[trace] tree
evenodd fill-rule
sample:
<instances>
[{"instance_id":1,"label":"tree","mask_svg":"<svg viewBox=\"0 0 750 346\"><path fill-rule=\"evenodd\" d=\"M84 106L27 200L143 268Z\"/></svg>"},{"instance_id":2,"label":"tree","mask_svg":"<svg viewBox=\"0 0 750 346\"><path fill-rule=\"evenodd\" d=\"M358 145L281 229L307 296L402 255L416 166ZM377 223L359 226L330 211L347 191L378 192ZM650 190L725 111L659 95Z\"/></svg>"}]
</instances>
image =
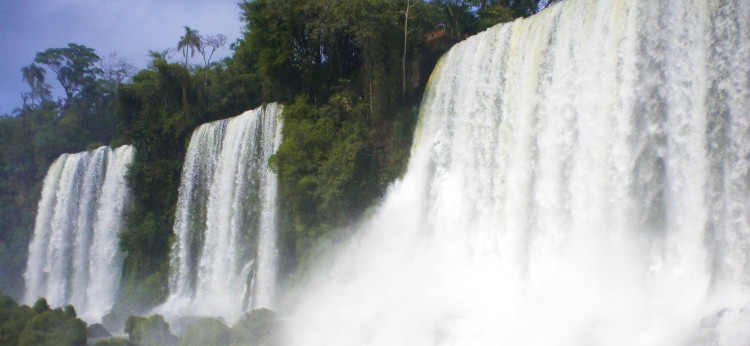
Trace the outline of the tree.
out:
<instances>
[{"instance_id":1,"label":"tree","mask_svg":"<svg viewBox=\"0 0 750 346\"><path fill-rule=\"evenodd\" d=\"M29 85L30 89L30 96L32 107L37 96L43 97L40 91L44 88L45 74L46 70L32 63L28 66L24 67L21 69L23 80Z\"/></svg>"},{"instance_id":2,"label":"tree","mask_svg":"<svg viewBox=\"0 0 750 346\"><path fill-rule=\"evenodd\" d=\"M204 86L207 85L208 75L208 67L211 61L212 57L216 50L222 47L226 44L226 35L218 34L214 36L202 36L199 41L198 50L202 57L204 62L205 75L204 82Z\"/></svg>"},{"instance_id":3,"label":"tree","mask_svg":"<svg viewBox=\"0 0 750 346\"><path fill-rule=\"evenodd\" d=\"M504 5L498 1L493 2L489 1L485 1L478 11L479 25L478 30L483 30L499 23L508 22L514 20L515 16L513 10Z\"/></svg>"},{"instance_id":4,"label":"tree","mask_svg":"<svg viewBox=\"0 0 750 346\"><path fill-rule=\"evenodd\" d=\"M404 12L404 45L402 57L402 91L405 95L406 91L406 61L407 49L408 35L411 31L408 29L409 19L409 15L410 9L417 5L417 2L412 3L412 0L406 0L406 8Z\"/></svg>"},{"instance_id":5,"label":"tree","mask_svg":"<svg viewBox=\"0 0 750 346\"><path fill-rule=\"evenodd\" d=\"M99 67L102 72L102 77L108 82L114 85L122 84L128 78L135 73L135 67L127 61L127 59L121 57L115 52L111 52L106 59L99 60Z\"/></svg>"},{"instance_id":6,"label":"tree","mask_svg":"<svg viewBox=\"0 0 750 346\"><path fill-rule=\"evenodd\" d=\"M45 65L56 74L57 78L64 90L66 96L63 105L63 110L67 110L75 98L82 90L95 84L96 78L102 71L94 65L100 60L98 55L94 53L94 50L85 46L72 43L69 43L67 48L51 48L37 54L34 61L41 64Z\"/></svg>"},{"instance_id":7,"label":"tree","mask_svg":"<svg viewBox=\"0 0 750 346\"><path fill-rule=\"evenodd\" d=\"M190 57L194 56L195 52L199 48L201 44L201 40L197 30L193 30L188 26L184 26L185 32L184 36L181 37L179 43L178 41L177 49L182 51L185 58L185 68L189 67L188 66L188 51L190 51Z\"/></svg>"}]
</instances>

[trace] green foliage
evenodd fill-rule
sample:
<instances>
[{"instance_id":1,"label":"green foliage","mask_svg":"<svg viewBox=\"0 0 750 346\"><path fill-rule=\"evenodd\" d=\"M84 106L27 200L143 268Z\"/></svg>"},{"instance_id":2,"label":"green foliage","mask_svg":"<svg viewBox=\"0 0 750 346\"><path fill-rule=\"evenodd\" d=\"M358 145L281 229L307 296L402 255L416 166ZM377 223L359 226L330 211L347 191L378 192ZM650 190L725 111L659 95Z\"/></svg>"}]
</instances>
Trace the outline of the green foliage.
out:
<instances>
[{"instance_id":1,"label":"green foliage","mask_svg":"<svg viewBox=\"0 0 750 346\"><path fill-rule=\"evenodd\" d=\"M40 298L34 303L33 307L32 307L34 311L38 313L42 313L47 311L51 309L50 308L45 298Z\"/></svg>"},{"instance_id":2,"label":"green foliage","mask_svg":"<svg viewBox=\"0 0 750 346\"><path fill-rule=\"evenodd\" d=\"M197 323L193 324L188 327L180 344L182 346L201 346L205 345L224 346L230 345L231 340L232 330L218 319L212 318L205 318Z\"/></svg>"},{"instance_id":3,"label":"green foliage","mask_svg":"<svg viewBox=\"0 0 750 346\"><path fill-rule=\"evenodd\" d=\"M179 43L178 41L177 49L183 51L183 55L185 58L185 67L188 68L188 51L190 51L190 56L194 55L196 51L200 46L200 37L197 30L192 29L188 26L184 26L185 32L184 36L181 37Z\"/></svg>"},{"instance_id":4,"label":"green foliage","mask_svg":"<svg viewBox=\"0 0 750 346\"><path fill-rule=\"evenodd\" d=\"M68 109L75 97L89 91L88 89L96 87L96 78L102 71L94 65L100 60L99 56L95 54L93 49L79 44L69 43L66 48L50 48L36 55L35 62L45 65L57 75L57 79L60 83L64 90L66 97L63 105L63 109Z\"/></svg>"},{"instance_id":5,"label":"green foliage","mask_svg":"<svg viewBox=\"0 0 750 346\"><path fill-rule=\"evenodd\" d=\"M42 312L31 318L26 324L18 339L18 345L40 346L44 345L57 346L69 345L70 346L86 345L86 324L82 321L72 316L60 309L55 309Z\"/></svg>"},{"instance_id":6,"label":"green foliage","mask_svg":"<svg viewBox=\"0 0 750 346\"><path fill-rule=\"evenodd\" d=\"M478 25L479 29L482 30L493 26L499 23L508 22L514 20L515 18L513 10L499 3L495 3L483 8L478 12L478 16L479 20Z\"/></svg>"},{"instance_id":7,"label":"green foliage","mask_svg":"<svg viewBox=\"0 0 750 346\"><path fill-rule=\"evenodd\" d=\"M76 319L77 315L75 308L71 305L66 305L63 309L64 313L68 316Z\"/></svg>"},{"instance_id":8,"label":"green foliage","mask_svg":"<svg viewBox=\"0 0 750 346\"><path fill-rule=\"evenodd\" d=\"M33 308L26 306L19 306L8 296L0 295L0 345L34 345L77 346L86 344L86 324L75 316L74 309L70 308L51 310L45 299L40 299L35 303Z\"/></svg>"},{"instance_id":9,"label":"green foliage","mask_svg":"<svg viewBox=\"0 0 750 346\"><path fill-rule=\"evenodd\" d=\"M11 309L17 307L17 303L9 296L2 294L0 294L0 309Z\"/></svg>"},{"instance_id":10,"label":"green foliage","mask_svg":"<svg viewBox=\"0 0 750 346\"><path fill-rule=\"evenodd\" d=\"M168 293L167 280L167 270L163 269L155 272L148 276L143 280L132 280L126 283L119 301L114 305L109 313L103 317L103 323L109 330L119 330L125 322L127 317L141 312L160 303L166 298ZM141 274L138 268L126 268L123 274L127 277L136 277Z\"/></svg>"},{"instance_id":11,"label":"green foliage","mask_svg":"<svg viewBox=\"0 0 750 346\"><path fill-rule=\"evenodd\" d=\"M166 271L173 216L186 141L197 121L199 112L193 105L199 97L199 88L184 67L161 59L155 59L151 69L141 71L133 77L133 82L120 88L117 102L118 128L124 142L130 142L138 149L128 175L130 185L134 198L131 208L126 211L125 228L121 234L120 246L127 254L123 271L125 290L124 297L141 299L138 286L148 277L156 277L165 281L150 284L148 289L155 289L152 294L163 294L159 287L166 286L166 275L152 276L157 273ZM164 297L157 297L157 302Z\"/></svg>"},{"instance_id":12,"label":"green foliage","mask_svg":"<svg viewBox=\"0 0 750 346\"><path fill-rule=\"evenodd\" d=\"M278 327L276 320L276 316L273 311L266 309L257 309L242 316L232 328L231 337L231 346L266 346L279 345Z\"/></svg>"},{"instance_id":13,"label":"green foliage","mask_svg":"<svg viewBox=\"0 0 750 346\"><path fill-rule=\"evenodd\" d=\"M280 175L280 200L294 217L293 224L286 228L288 239L294 239L298 255L307 239L313 239L326 232L331 225L344 222L364 208L366 203L377 196L378 190L370 184L378 170L372 159L373 148L369 147L367 130L365 126L366 106L343 95L336 95L329 104L318 108L306 103L305 98L300 98L292 105L286 107L284 113L283 143L270 162Z\"/></svg>"},{"instance_id":14,"label":"green foliage","mask_svg":"<svg viewBox=\"0 0 750 346\"><path fill-rule=\"evenodd\" d=\"M138 313L163 301L167 294L168 262L175 208L183 161L190 136L195 128L202 123L232 115L249 108L256 99L251 92L252 87L234 87L223 82L225 75L230 82L240 84L239 80L252 80L252 72L230 60L213 68L208 75L211 82L206 84L204 71L193 72L181 64L168 62L157 54L152 62L151 67L136 74L131 83L124 85L118 90L117 107L118 128L122 142L131 143L138 149L134 161L129 171L128 179L134 197L131 207L126 211L125 226L120 238L120 245L126 256L123 269L124 287L121 300L110 317L113 323L130 314Z\"/></svg>"},{"instance_id":15,"label":"green foliage","mask_svg":"<svg viewBox=\"0 0 750 346\"><path fill-rule=\"evenodd\" d=\"M25 328L28 321L37 314L33 309L27 306L16 306L12 307L0 308L0 345L18 345L19 335Z\"/></svg>"},{"instance_id":16,"label":"green foliage","mask_svg":"<svg viewBox=\"0 0 750 346\"><path fill-rule=\"evenodd\" d=\"M304 258L317 239L358 216L384 192L385 186L403 171L411 141L411 131L417 114L410 111L419 101L419 92L424 86L420 73L422 62L426 63L428 72L434 62L422 61L424 47L418 49L420 35L411 32L425 32L435 24L415 20L407 33L413 36L406 46L413 63L407 64L413 70L408 72L417 83L410 83L408 90L402 90L402 58L404 53L402 3L398 1L380 0L288 1L281 5L267 0L242 2L243 15L247 22L246 34L237 51L257 57L256 63L264 97L283 100L296 100L284 110L283 143L271 162L280 179L280 197L285 223L282 227L287 250L285 258ZM414 15L424 12L428 5L421 3ZM289 270L293 271L299 263L288 263Z\"/></svg>"}]
</instances>

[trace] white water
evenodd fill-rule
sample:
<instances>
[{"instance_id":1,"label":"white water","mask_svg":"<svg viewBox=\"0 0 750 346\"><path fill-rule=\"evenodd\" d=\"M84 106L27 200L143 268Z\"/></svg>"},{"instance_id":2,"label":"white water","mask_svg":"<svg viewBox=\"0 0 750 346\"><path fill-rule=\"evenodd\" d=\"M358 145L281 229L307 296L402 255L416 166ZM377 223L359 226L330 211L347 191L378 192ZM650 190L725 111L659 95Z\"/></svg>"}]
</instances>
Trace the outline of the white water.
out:
<instances>
[{"instance_id":1,"label":"white water","mask_svg":"<svg viewBox=\"0 0 750 346\"><path fill-rule=\"evenodd\" d=\"M268 160L281 144L281 105L269 104L236 117L205 124L195 130L191 139L183 168L174 228L176 238L171 253L170 296L165 304L157 310L169 316L202 315L221 316L231 322L250 309L274 306L278 250L276 244L276 199L277 179L268 166Z\"/></svg>"},{"instance_id":2,"label":"white water","mask_svg":"<svg viewBox=\"0 0 750 346\"><path fill-rule=\"evenodd\" d=\"M44 181L41 199L39 203L33 238L29 246L29 256L24 276L26 285L25 302L29 304L44 296L52 307L73 304L81 316L90 321L98 321L113 304L118 290L122 258L118 245L118 238L124 206L128 198L128 192L125 176L128 165L132 162L134 149L130 146L123 146L113 150L105 146L89 152L61 155L51 166Z\"/></svg>"},{"instance_id":3,"label":"white water","mask_svg":"<svg viewBox=\"0 0 750 346\"><path fill-rule=\"evenodd\" d=\"M329 265L320 268L311 283L292 299L292 314L286 324L287 345L745 345L750 342L750 6L747 0L566 0L529 19L495 27L457 45L443 59L431 78L422 108L407 175L393 186L380 207Z\"/></svg>"}]
</instances>

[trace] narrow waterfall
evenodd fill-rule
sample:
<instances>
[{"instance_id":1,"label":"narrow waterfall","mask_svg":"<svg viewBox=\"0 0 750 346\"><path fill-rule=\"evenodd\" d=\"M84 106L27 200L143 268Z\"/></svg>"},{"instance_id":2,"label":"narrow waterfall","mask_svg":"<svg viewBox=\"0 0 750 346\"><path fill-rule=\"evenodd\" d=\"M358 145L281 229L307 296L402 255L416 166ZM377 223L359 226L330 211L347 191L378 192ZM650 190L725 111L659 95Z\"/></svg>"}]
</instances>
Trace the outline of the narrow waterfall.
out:
<instances>
[{"instance_id":1,"label":"narrow waterfall","mask_svg":"<svg viewBox=\"0 0 750 346\"><path fill-rule=\"evenodd\" d=\"M205 124L196 129L191 138L183 168L174 228L176 238L171 253L170 296L161 309L167 314L221 316L232 321L249 309L261 307L273 307L277 268L276 223L276 205L277 177L268 167L268 160L281 144L281 105L270 104L235 117Z\"/></svg>"},{"instance_id":2,"label":"narrow waterfall","mask_svg":"<svg viewBox=\"0 0 750 346\"><path fill-rule=\"evenodd\" d=\"M50 167L45 178L36 218L33 237L29 247L29 254L26 271L24 275L26 288L25 301L30 304L40 297L45 297L51 306L74 305L82 317L94 321L100 319L114 303L118 289L122 258L118 245L118 237L125 205L128 198L126 175L128 165L132 162L134 150L131 146L123 146L113 150L107 147L101 147L93 151L61 155Z\"/></svg>"},{"instance_id":3,"label":"narrow waterfall","mask_svg":"<svg viewBox=\"0 0 750 346\"><path fill-rule=\"evenodd\" d=\"M528 19L497 26L460 43L442 58L427 87L407 174L393 186L377 211L300 293L291 299L292 314L285 324L288 345L748 345L750 337L750 0L565 0Z\"/></svg>"}]
</instances>

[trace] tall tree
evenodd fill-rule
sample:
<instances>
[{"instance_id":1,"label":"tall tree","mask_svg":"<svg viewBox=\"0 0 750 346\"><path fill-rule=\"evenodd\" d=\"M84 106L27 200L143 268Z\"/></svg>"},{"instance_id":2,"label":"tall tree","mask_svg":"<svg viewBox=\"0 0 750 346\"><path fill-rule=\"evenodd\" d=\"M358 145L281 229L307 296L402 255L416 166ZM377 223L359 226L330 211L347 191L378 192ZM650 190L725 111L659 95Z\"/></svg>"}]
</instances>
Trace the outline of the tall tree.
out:
<instances>
[{"instance_id":1,"label":"tall tree","mask_svg":"<svg viewBox=\"0 0 750 346\"><path fill-rule=\"evenodd\" d=\"M35 100L39 90L44 87L45 75L46 70L32 63L28 66L26 66L21 69L23 80L29 85L30 89L30 97L32 105L33 106Z\"/></svg>"},{"instance_id":2,"label":"tall tree","mask_svg":"<svg viewBox=\"0 0 750 346\"><path fill-rule=\"evenodd\" d=\"M66 96L63 105L63 110L68 109L74 99L80 92L96 83L96 77L102 72L95 65L100 59L93 49L85 46L72 43L69 43L67 48L51 48L37 54L34 61L41 64L45 65L56 74L57 78L64 90Z\"/></svg>"},{"instance_id":3,"label":"tall tree","mask_svg":"<svg viewBox=\"0 0 750 346\"><path fill-rule=\"evenodd\" d=\"M190 52L191 58L199 48L201 44L201 39L199 35L197 30L194 30L188 26L184 26L185 32L184 36L181 37L179 43L178 41L177 49L182 51L185 58L185 68L189 67L188 66L188 52Z\"/></svg>"},{"instance_id":4,"label":"tall tree","mask_svg":"<svg viewBox=\"0 0 750 346\"><path fill-rule=\"evenodd\" d=\"M404 13L404 44L402 58L402 93L406 94L406 62L407 50L408 36L410 32L409 27L410 11L413 7L417 5L417 1L412 2L412 0L406 0L406 8L403 13Z\"/></svg>"},{"instance_id":5,"label":"tall tree","mask_svg":"<svg viewBox=\"0 0 750 346\"><path fill-rule=\"evenodd\" d=\"M199 41L198 50L202 57L204 62L205 77L204 80L204 86L207 85L208 75L208 67L210 64L213 55L219 48L223 47L226 43L226 35L218 34L214 36L202 36Z\"/></svg>"},{"instance_id":6,"label":"tall tree","mask_svg":"<svg viewBox=\"0 0 750 346\"><path fill-rule=\"evenodd\" d=\"M116 52L113 52L108 55L106 59L102 59L99 63L99 68L101 69L104 80L113 85L118 85L123 83L129 77L135 73L136 69L133 65L129 63L127 59L123 58Z\"/></svg>"}]
</instances>

